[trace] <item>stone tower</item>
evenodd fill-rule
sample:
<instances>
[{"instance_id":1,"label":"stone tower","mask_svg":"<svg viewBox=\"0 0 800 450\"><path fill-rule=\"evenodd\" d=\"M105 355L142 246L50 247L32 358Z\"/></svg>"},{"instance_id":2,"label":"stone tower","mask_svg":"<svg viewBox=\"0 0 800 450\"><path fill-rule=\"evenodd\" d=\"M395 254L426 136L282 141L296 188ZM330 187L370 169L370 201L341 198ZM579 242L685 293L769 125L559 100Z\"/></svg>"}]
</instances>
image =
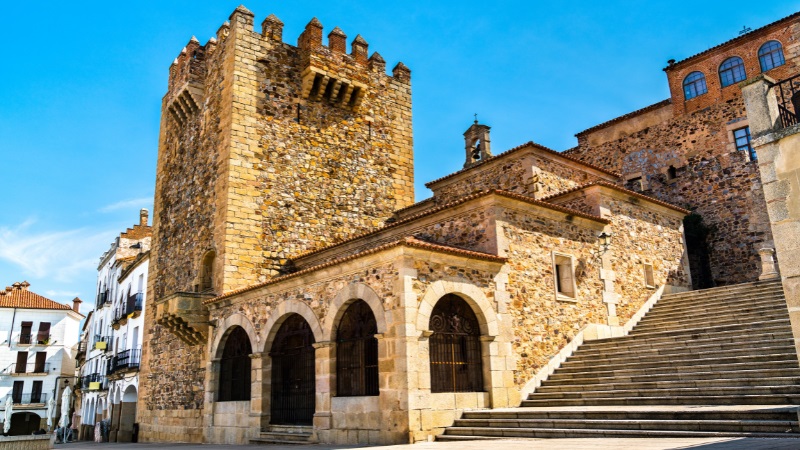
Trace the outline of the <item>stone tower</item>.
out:
<instances>
[{"instance_id":1,"label":"stone tower","mask_svg":"<svg viewBox=\"0 0 800 450\"><path fill-rule=\"evenodd\" d=\"M464 134L465 142L465 161L464 168L470 167L492 156L490 144L490 126L479 124L477 118Z\"/></svg>"},{"instance_id":2,"label":"stone tower","mask_svg":"<svg viewBox=\"0 0 800 450\"><path fill-rule=\"evenodd\" d=\"M316 19L310 21L294 46L282 42L282 22L272 14L263 21L260 33L254 31L254 15L241 5L204 46L194 36L170 66L168 89L163 99L153 219L154 232L149 279L146 333L142 367L143 381L139 415L144 435L180 436L182 440L201 440L203 391L209 322L202 300L292 272L291 257L338 241L381 225L394 211L414 203L410 70L400 62L387 76L385 62L378 53L368 54L368 43L357 35L346 53L346 34L337 27L328 34L327 46L322 44L323 25Z\"/></svg>"}]
</instances>

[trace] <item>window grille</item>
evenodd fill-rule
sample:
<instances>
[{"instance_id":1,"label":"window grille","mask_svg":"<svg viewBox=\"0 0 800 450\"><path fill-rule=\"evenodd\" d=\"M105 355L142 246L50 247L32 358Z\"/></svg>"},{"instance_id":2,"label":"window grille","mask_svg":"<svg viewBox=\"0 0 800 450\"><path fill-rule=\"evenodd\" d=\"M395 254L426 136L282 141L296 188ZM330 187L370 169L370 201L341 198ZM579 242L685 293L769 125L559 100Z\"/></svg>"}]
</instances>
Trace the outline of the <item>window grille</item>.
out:
<instances>
[{"instance_id":1,"label":"window grille","mask_svg":"<svg viewBox=\"0 0 800 450\"><path fill-rule=\"evenodd\" d=\"M742 59L738 57L731 57L723 62L719 69L719 74L722 87L728 86L746 79L746 75L744 63Z\"/></svg>"},{"instance_id":2,"label":"window grille","mask_svg":"<svg viewBox=\"0 0 800 450\"><path fill-rule=\"evenodd\" d=\"M373 396L379 394L378 366L378 342L375 336L377 332L377 324L373 313L368 304L362 300L357 300L348 307L341 319L337 332L336 362L337 366L337 396Z\"/></svg>"},{"instance_id":3,"label":"window grille","mask_svg":"<svg viewBox=\"0 0 800 450\"><path fill-rule=\"evenodd\" d=\"M438 301L432 312L429 326L433 333L430 337L429 344L431 383L431 392L483 392L482 361L479 322L473 311L465 301L456 295L448 294Z\"/></svg>"},{"instance_id":4,"label":"window grille","mask_svg":"<svg viewBox=\"0 0 800 450\"><path fill-rule=\"evenodd\" d=\"M688 100L703 94L707 93L707 86L704 74L696 71L689 74L684 80L683 85L685 100Z\"/></svg>"},{"instance_id":5,"label":"window grille","mask_svg":"<svg viewBox=\"0 0 800 450\"><path fill-rule=\"evenodd\" d=\"M250 356L252 350L249 338L244 329L236 326L227 338L220 363L219 393L217 401L241 401L250 400L251 374L251 361Z\"/></svg>"},{"instance_id":6,"label":"window grille","mask_svg":"<svg viewBox=\"0 0 800 450\"><path fill-rule=\"evenodd\" d=\"M774 68L784 65L785 61L782 49L782 45L777 41L769 41L760 48L758 53L759 57L759 60L762 72L765 72Z\"/></svg>"}]
</instances>

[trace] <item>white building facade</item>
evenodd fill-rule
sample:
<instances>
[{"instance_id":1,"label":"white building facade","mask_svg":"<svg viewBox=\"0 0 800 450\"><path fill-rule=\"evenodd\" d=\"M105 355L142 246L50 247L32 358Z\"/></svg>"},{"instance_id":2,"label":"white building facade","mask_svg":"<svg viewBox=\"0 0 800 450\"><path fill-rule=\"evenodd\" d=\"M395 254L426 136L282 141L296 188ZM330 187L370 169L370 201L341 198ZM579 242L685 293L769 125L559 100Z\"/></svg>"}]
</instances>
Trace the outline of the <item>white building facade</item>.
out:
<instances>
[{"instance_id":1,"label":"white building facade","mask_svg":"<svg viewBox=\"0 0 800 450\"><path fill-rule=\"evenodd\" d=\"M108 440L112 442L130 442L133 436L138 393L139 369L144 318L142 314L145 303L151 229L147 224L148 216L146 209L140 211L140 222L120 235L101 258L98 270L96 305L85 331L87 344L85 361L81 368L81 438L91 440L94 436L94 429L100 421L108 421Z\"/></svg>"},{"instance_id":2,"label":"white building facade","mask_svg":"<svg viewBox=\"0 0 800 450\"><path fill-rule=\"evenodd\" d=\"M85 317L79 313L80 299L74 299L72 306L59 303L30 291L28 282L17 282L0 292L0 408L3 412L0 417L5 416L5 407L8 397L13 401L10 435L28 435L41 429L47 430L46 418L47 404L50 399L61 400L58 395L65 384L74 382L76 373L75 358L78 348L80 322Z\"/></svg>"}]
</instances>

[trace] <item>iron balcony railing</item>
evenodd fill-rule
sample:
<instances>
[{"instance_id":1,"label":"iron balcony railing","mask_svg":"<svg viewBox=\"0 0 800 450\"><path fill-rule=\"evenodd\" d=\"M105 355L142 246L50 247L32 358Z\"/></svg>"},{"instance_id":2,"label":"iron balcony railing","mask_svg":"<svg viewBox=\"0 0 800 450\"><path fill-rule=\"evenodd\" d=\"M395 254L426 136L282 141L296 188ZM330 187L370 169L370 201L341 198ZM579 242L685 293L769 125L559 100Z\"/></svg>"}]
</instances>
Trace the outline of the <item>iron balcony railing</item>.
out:
<instances>
[{"instance_id":1,"label":"iron balcony railing","mask_svg":"<svg viewBox=\"0 0 800 450\"><path fill-rule=\"evenodd\" d=\"M129 349L119 353L109 361L109 374L123 370L138 369L141 358L141 349Z\"/></svg>"},{"instance_id":2,"label":"iron balcony railing","mask_svg":"<svg viewBox=\"0 0 800 450\"><path fill-rule=\"evenodd\" d=\"M776 84L778 103L778 107L783 127L788 127L800 123L800 74L781 81Z\"/></svg>"},{"instance_id":3,"label":"iron balcony railing","mask_svg":"<svg viewBox=\"0 0 800 450\"><path fill-rule=\"evenodd\" d=\"M145 296L141 292L132 295L128 297L127 301L126 310L127 314L131 314L138 311L142 311L143 297Z\"/></svg>"},{"instance_id":4,"label":"iron balcony railing","mask_svg":"<svg viewBox=\"0 0 800 450\"><path fill-rule=\"evenodd\" d=\"M32 392L24 394L20 393L14 393L10 394L3 398L2 402L4 405L8 398L12 399L13 404L19 405L40 404L46 403L47 399L47 393L38 392Z\"/></svg>"},{"instance_id":5,"label":"iron balcony railing","mask_svg":"<svg viewBox=\"0 0 800 450\"><path fill-rule=\"evenodd\" d=\"M35 363L15 364L9 367L9 372L13 374L27 374L44 373L48 373L50 369L50 363L46 362L40 363L33 362Z\"/></svg>"},{"instance_id":6,"label":"iron balcony railing","mask_svg":"<svg viewBox=\"0 0 800 450\"><path fill-rule=\"evenodd\" d=\"M106 379L105 375L97 373L93 373L82 377L80 383L82 390L104 390L106 387Z\"/></svg>"},{"instance_id":7,"label":"iron balcony railing","mask_svg":"<svg viewBox=\"0 0 800 450\"><path fill-rule=\"evenodd\" d=\"M18 340L18 345L48 345L51 341L51 335L38 333L36 334L26 333L24 334L20 334Z\"/></svg>"},{"instance_id":8,"label":"iron balcony railing","mask_svg":"<svg viewBox=\"0 0 800 450\"><path fill-rule=\"evenodd\" d=\"M97 297L96 305L98 309L102 307L105 303L110 303L111 301L108 290L105 291L100 293L99 293Z\"/></svg>"}]
</instances>

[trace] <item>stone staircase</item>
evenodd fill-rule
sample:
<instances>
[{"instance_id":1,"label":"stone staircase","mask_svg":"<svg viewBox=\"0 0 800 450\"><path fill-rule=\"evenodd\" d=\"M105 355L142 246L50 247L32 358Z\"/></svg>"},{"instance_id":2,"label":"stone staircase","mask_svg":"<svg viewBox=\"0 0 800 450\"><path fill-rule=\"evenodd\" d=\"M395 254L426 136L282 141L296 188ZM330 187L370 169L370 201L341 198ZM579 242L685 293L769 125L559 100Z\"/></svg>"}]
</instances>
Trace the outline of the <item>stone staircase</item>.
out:
<instances>
[{"instance_id":1,"label":"stone staircase","mask_svg":"<svg viewBox=\"0 0 800 450\"><path fill-rule=\"evenodd\" d=\"M438 440L571 437L743 437L800 437L797 406L800 402L800 368L795 350L783 291L780 281L751 283L664 296L627 336L586 342L518 408L466 412Z\"/></svg>"}]
</instances>

